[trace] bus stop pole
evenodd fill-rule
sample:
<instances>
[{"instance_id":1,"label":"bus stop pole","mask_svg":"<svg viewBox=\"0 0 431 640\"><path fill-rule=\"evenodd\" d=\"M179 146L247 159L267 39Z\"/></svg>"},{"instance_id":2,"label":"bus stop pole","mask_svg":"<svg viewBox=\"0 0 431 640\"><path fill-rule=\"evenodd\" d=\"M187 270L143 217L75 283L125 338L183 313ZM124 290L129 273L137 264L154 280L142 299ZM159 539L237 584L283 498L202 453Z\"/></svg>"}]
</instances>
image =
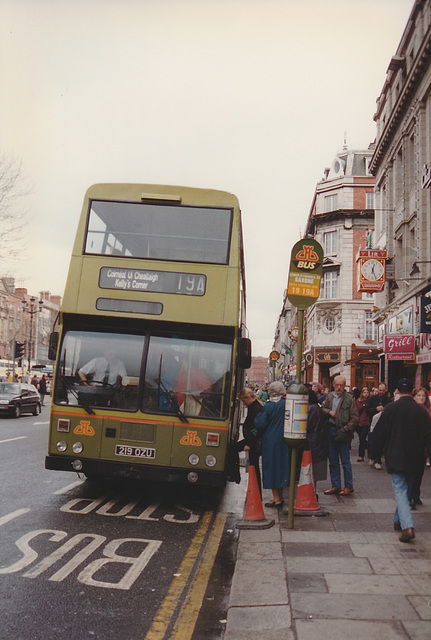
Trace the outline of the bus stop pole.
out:
<instances>
[{"instance_id":1,"label":"bus stop pole","mask_svg":"<svg viewBox=\"0 0 431 640\"><path fill-rule=\"evenodd\" d=\"M291 462L290 475L289 498L288 516L287 523L287 529L294 529L294 507L295 495L296 473L298 454L298 446L291 446ZM301 373L302 355L303 337L304 309L298 309L298 331L297 348L296 371L295 384L299 386L301 383ZM298 445L302 446L303 442L299 441Z\"/></svg>"}]
</instances>

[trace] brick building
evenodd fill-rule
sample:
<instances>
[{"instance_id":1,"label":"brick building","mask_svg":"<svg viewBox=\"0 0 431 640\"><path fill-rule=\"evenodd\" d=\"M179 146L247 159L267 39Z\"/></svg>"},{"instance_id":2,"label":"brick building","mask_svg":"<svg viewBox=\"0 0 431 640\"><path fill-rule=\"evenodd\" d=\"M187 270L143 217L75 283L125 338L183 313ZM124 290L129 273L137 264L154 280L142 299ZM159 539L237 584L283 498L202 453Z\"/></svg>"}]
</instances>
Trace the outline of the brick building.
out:
<instances>
[{"instance_id":1,"label":"brick building","mask_svg":"<svg viewBox=\"0 0 431 640\"><path fill-rule=\"evenodd\" d=\"M268 383L268 358L262 357L252 357L252 364L251 368L247 370L247 384L254 386L256 385L260 387L261 386Z\"/></svg>"}]
</instances>

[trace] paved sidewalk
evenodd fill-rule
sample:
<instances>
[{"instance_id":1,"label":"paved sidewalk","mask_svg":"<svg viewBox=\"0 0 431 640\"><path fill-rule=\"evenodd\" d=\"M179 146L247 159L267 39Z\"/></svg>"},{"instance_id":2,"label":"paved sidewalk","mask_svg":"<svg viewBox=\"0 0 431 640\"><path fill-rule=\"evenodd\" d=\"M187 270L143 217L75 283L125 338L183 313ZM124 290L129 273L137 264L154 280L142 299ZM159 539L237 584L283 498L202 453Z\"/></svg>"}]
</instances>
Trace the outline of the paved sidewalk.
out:
<instances>
[{"instance_id":1,"label":"paved sidewalk","mask_svg":"<svg viewBox=\"0 0 431 640\"><path fill-rule=\"evenodd\" d=\"M318 483L319 504L330 513L324 517L295 516L293 529L287 529L287 513L265 508L266 517L277 520L273 528L262 530L239 530L237 559L230 597L225 640L250 640L257 637L267 640L346 640L346 635L354 640L362 637L368 640L431 640L431 471L426 468L422 485L422 504L413 513L416 537L412 543L401 543L398 539L399 533L393 530L394 499L389 475L383 470L376 470L365 463L357 463L355 443L351 454L355 492L349 496L324 496L323 491L330 486L330 481ZM245 473L237 489L245 499L248 477ZM264 502L271 498L271 491L264 491Z\"/></svg>"}]
</instances>

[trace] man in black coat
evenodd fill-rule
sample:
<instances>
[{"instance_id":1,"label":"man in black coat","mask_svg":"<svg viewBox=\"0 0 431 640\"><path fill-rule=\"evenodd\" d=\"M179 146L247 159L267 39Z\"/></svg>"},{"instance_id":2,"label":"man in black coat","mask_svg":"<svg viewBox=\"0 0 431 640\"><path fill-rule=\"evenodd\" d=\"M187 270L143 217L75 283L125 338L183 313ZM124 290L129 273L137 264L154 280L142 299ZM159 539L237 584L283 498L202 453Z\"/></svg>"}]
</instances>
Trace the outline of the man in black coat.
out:
<instances>
[{"instance_id":1,"label":"man in black coat","mask_svg":"<svg viewBox=\"0 0 431 640\"><path fill-rule=\"evenodd\" d=\"M414 525L409 503L408 494L416 473L424 456L424 450L426 446L431 450L431 419L425 408L415 402L412 396L413 384L410 380L404 378L399 381L397 387L400 393L399 400L391 403L386 406L374 430L371 445L371 457L376 458L384 453L386 468L391 477L397 507L394 516L394 529L402 532L399 538L401 542L408 542L415 537Z\"/></svg>"},{"instance_id":2,"label":"man in black coat","mask_svg":"<svg viewBox=\"0 0 431 640\"><path fill-rule=\"evenodd\" d=\"M388 403L392 402L392 398L388 395L386 383L384 382L380 382L378 388L378 394L374 395L371 395L367 402L366 401L365 411L368 416L371 425L373 417L378 413L382 412ZM376 459L370 456L370 465L374 466L378 470L382 469L381 456ZM371 447L372 433L369 433L368 438L368 451L370 452Z\"/></svg>"}]
</instances>

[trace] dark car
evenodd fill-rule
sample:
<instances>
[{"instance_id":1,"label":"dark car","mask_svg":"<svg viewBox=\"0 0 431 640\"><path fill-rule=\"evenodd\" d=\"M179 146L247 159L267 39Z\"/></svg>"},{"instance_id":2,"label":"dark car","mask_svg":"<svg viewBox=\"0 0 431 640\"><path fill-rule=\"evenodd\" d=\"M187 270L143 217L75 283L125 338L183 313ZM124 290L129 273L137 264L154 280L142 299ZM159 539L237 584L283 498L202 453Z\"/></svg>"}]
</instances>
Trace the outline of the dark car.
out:
<instances>
[{"instance_id":1,"label":"dark car","mask_svg":"<svg viewBox=\"0 0 431 640\"><path fill-rule=\"evenodd\" d=\"M0 382L0 414L10 414L17 418L24 413L31 413L36 416L40 414L41 410L41 403L39 394L36 388L30 384L11 382Z\"/></svg>"}]
</instances>

